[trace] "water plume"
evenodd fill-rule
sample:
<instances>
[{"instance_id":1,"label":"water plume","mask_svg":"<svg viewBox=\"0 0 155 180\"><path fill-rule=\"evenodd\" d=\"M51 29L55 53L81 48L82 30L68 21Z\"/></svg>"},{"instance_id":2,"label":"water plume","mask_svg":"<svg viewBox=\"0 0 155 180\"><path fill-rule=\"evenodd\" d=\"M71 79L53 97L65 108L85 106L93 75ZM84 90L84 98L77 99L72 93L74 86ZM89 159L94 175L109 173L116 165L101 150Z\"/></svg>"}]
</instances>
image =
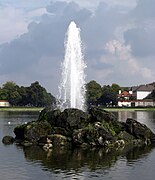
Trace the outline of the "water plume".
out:
<instances>
[{"instance_id":1,"label":"water plume","mask_svg":"<svg viewBox=\"0 0 155 180\"><path fill-rule=\"evenodd\" d=\"M66 34L65 43L65 53L64 60L62 64L62 68L61 81L59 88L59 98L58 96L59 101L58 105L60 109L65 110L63 109L70 108L75 108L80 109L84 111L86 110L85 99L85 91L86 93L85 84L85 77L84 70L86 67L86 65L84 61L84 57L82 53L82 44L80 34L80 30L77 26L74 21L72 21L69 26Z\"/></svg>"}]
</instances>

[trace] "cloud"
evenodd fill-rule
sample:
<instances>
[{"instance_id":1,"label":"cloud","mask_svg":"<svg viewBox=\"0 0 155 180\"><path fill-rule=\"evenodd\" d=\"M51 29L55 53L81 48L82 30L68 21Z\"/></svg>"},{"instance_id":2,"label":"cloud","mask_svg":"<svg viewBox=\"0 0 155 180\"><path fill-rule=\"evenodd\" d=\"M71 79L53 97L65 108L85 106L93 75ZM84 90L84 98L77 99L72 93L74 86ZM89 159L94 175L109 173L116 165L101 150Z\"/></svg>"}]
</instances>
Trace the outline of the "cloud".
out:
<instances>
[{"instance_id":1,"label":"cloud","mask_svg":"<svg viewBox=\"0 0 155 180\"><path fill-rule=\"evenodd\" d=\"M155 32L155 28L143 29L145 28L132 28L134 29L127 30L124 34L125 41L126 43L131 45L133 50L134 55L136 56L145 57L143 56L155 55L155 49L154 51L155 43L155 36L153 36L153 32Z\"/></svg>"},{"instance_id":2,"label":"cloud","mask_svg":"<svg viewBox=\"0 0 155 180\"><path fill-rule=\"evenodd\" d=\"M26 12L21 9L18 9L11 6L7 6L0 8L0 28L1 26L0 33L0 44L7 42L9 42L12 40L16 38L20 35L28 32L28 30L27 28L29 23L36 20L41 20L39 18L41 15L46 13L46 9L45 8L41 8L33 10Z\"/></svg>"},{"instance_id":3,"label":"cloud","mask_svg":"<svg viewBox=\"0 0 155 180\"><path fill-rule=\"evenodd\" d=\"M144 21L142 20L147 19L154 17L155 17L155 13L154 9L155 5L155 1L153 0L145 1L147 0L139 0L137 5L133 11L131 11L131 16L136 17L134 18L140 20Z\"/></svg>"},{"instance_id":4,"label":"cloud","mask_svg":"<svg viewBox=\"0 0 155 180\"><path fill-rule=\"evenodd\" d=\"M23 11L15 9L11 7L6 7L0 10L0 28L1 26L0 33L0 44L4 43L5 42L9 41L15 38L19 34L23 34L21 33L27 32L27 28L28 22L24 21L23 22L24 16Z\"/></svg>"},{"instance_id":5,"label":"cloud","mask_svg":"<svg viewBox=\"0 0 155 180\"><path fill-rule=\"evenodd\" d=\"M128 18L131 23L131 20L134 25L132 28L126 30L126 32L124 32L124 39L126 43L126 44L130 44L133 50L134 55L140 57L147 56L145 57L155 55L154 46L155 48L155 36L153 35L155 31L155 13L154 9L155 5L155 1L153 0L146 1L144 0L139 0L136 7L129 13Z\"/></svg>"},{"instance_id":6,"label":"cloud","mask_svg":"<svg viewBox=\"0 0 155 180\"><path fill-rule=\"evenodd\" d=\"M105 46L105 49L108 54L105 55L107 56L102 56L101 60L99 60L103 63L111 64L114 66L111 68L111 76L117 80L118 78L120 81L124 81L126 79L128 83L134 83L141 82L141 78L145 81L152 79L153 81L154 75L153 71L149 68L144 66L132 55L132 51L130 46L128 44L127 46L116 40L111 40L113 41L109 41Z\"/></svg>"},{"instance_id":7,"label":"cloud","mask_svg":"<svg viewBox=\"0 0 155 180\"><path fill-rule=\"evenodd\" d=\"M154 4L152 0L148 2L144 8L144 0L137 1L135 0L128 1L114 0L103 0L97 5L95 3L100 1L84 1L80 0L71 2L66 0L62 1L54 0L45 8L46 3L50 1L48 0L44 4L42 0L38 0L38 4L35 5L36 0L33 0L28 2L16 0L19 3L15 3L11 6L11 0L9 0L9 4L3 7L0 13L0 23L1 27L0 34L0 42L7 42L0 45L0 81L2 82L9 79L21 84L28 83L37 80L43 84L48 89L56 94L61 72L60 67L64 54L64 40L66 31L70 21L74 20L81 29L81 35L85 52L85 60L87 64L86 75L87 73L87 81L94 79L102 84L111 84L115 82L121 85L134 85L153 81L155 64L152 60L155 57L154 52L155 43L154 34L154 17L153 13L147 14L147 19L143 14L144 9ZM26 10L22 8L26 5Z\"/></svg>"},{"instance_id":8,"label":"cloud","mask_svg":"<svg viewBox=\"0 0 155 180\"><path fill-rule=\"evenodd\" d=\"M130 0L125 1L119 0L97 0L93 1L93 0L92 1L88 0L57 0L61 2L62 2L66 1L64 2L74 2L81 6L82 7L86 7L84 8L90 9L94 11L94 8L95 10L97 6L98 8L99 3L102 2L103 2L110 6L122 6L120 7L124 6L122 7L126 8L124 7L131 8L135 7L137 0L132 0L128 1Z\"/></svg>"}]
</instances>

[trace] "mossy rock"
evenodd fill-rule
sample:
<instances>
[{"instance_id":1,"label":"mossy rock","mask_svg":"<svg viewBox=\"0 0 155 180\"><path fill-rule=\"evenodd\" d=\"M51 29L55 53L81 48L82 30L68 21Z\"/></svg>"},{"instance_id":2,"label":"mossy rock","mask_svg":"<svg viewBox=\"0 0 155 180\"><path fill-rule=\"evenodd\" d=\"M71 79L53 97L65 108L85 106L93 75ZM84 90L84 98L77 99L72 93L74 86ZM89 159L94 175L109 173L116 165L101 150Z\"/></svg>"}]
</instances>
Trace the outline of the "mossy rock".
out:
<instances>
[{"instance_id":1,"label":"mossy rock","mask_svg":"<svg viewBox=\"0 0 155 180\"><path fill-rule=\"evenodd\" d=\"M118 141L119 140L123 140L127 142L130 142L134 140L136 138L134 136L130 134L125 131L121 131L117 136Z\"/></svg>"},{"instance_id":2,"label":"mossy rock","mask_svg":"<svg viewBox=\"0 0 155 180\"><path fill-rule=\"evenodd\" d=\"M126 122L127 132L131 134L137 139L141 139L145 141L146 140L150 139L150 140L155 138L155 136L153 132L144 124L142 124L139 122L133 119L129 118L126 120Z\"/></svg>"},{"instance_id":3,"label":"mossy rock","mask_svg":"<svg viewBox=\"0 0 155 180\"><path fill-rule=\"evenodd\" d=\"M58 109L57 109L46 108L42 110L39 116L38 121L45 121L49 122L52 127L56 126L56 124L57 120L61 113L62 112Z\"/></svg>"},{"instance_id":4,"label":"mossy rock","mask_svg":"<svg viewBox=\"0 0 155 180\"><path fill-rule=\"evenodd\" d=\"M114 139L114 138L111 133L112 132L107 131L101 124L98 123L100 122L97 122L93 124L89 124L87 127L81 128L83 129L74 130L73 136L73 140L74 144L78 146L83 144L84 143L85 143L92 146L103 146L105 145L105 141L113 141Z\"/></svg>"},{"instance_id":5,"label":"mossy rock","mask_svg":"<svg viewBox=\"0 0 155 180\"><path fill-rule=\"evenodd\" d=\"M31 142L35 142L39 140L40 137L45 136L51 134L52 130L51 125L46 121L43 121L39 122L32 122L26 125L28 126L25 127L24 138L27 140Z\"/></svg>"},{"instance_id":6,"label":"mossy rock","mask_svg":"<svg viewBox=\"0 0 155 180\"><path fill-rule=\"evenodd\" d=\"M70 141L72 141L71 138L69 138L60 134L55 134L51 135L48 135L47 137L50 141L51 139L51 142L54 148L55 147L59 147L63 146L67 147L71 147L72 142Z\"/></svg>"},{"instance_id":7,"label":"mossy rock","mask_svg":"<svg viewBox=\"0 0 155 180\"><path fill-rule=\"evenodd\" d=\"M17 139L23 140L24 139L25 129L27 125L28 124L24 124L22 125L18 125L18 126L14 128L14 132L16 137L15 138L15 139L19 140Z\"/></svg>"},{"instance_id":8,"label":"mossy rock","mask_svg":"<svg viewBox=\"0 0 155 180\"><path fill-rule=\"evenodd\" d=\"M91 122L104 122L102 121L108 122L115 121L117 120L115 115L107 111L103 110L103 108L97 107L92 107L89 109L90 121Z\"/></svg>"},{"instance_id":9,"label":"mossy rock","mask_svg":"<svg viewBox=\"0 0 155 180\"><path fill-rule=\"evenodd\" d=\"M71 132L72 133L74 129L79 129L86 126L87 124L88 119L88 115L87 113L82 111L82 110L72 108L70 109L65 109L60 115L57 120L56 125L58 127L65 128L66 130Z\"/></svg>"},{"instance_id":10,"label":"mossy rock","mask_svg":"<svg viewBox=\"0 0 155 180\"><path fill-rule=\"evenodd\" d=\"M4 136L2 140L3 144L7 145L12 144L14 143L15 139L11 136Z\"/></svg>"}]
</instances>

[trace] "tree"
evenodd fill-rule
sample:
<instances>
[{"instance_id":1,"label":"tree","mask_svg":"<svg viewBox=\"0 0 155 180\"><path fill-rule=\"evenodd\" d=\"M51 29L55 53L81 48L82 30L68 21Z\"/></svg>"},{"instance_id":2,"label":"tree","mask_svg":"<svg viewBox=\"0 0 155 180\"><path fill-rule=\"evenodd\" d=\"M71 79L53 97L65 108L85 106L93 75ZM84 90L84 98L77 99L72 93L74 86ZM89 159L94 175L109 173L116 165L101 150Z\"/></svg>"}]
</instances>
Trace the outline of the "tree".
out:
<instances>
[{"instance_id":1,"label":"tree","mask_svg":"<svg viewBox=\"0 0 155 180\"><path fill-rule=\"evenodd\" d=\"M19 86L14 83L13 81L9 81L4 84L3 85L1 91L1 99L6 100L7 100L13 105L15 105L20 101L21 97L18 91L19 90Z\"/></svg>"},{"instance_id":2,"label":"tree","mask_svg":"<svg viewBox=\"0 0 155 180\"><path fill-rule=\"evenodd\" d=\"M0 100L8 100L8 95L7 90L0 88Z\"/></svg>"},{"instance_id":3,"label":"tree","mask_svg":"<svg viewBox=\"0 0 155 180\"><path fill-rule=\"evenodd\" d=\"M111 86L111 88L117 95L118 93L120 92L118 91L123 89L117 84L113 83Z\"/></svg>"},{"instance_id":4,"label":"tree","mask_svg":"<svg viewBox=\"0 0 155 180\"><path fill-rule=\"evenodd\" d=\"M116 105L117 103L117 93L113 91L115 90L112 89L112 86L111 88L108 84L108 86L103 86L102 89L102 94L99 100L99 104L104 105L102 106L106 106L111 104L112 105Z\"/></svg>"},{"instance_id":5,"label":"tree","mask_svg":"<svg viewBox=\"0 0 155 180\"><path fill-rule=\"evenodd\" d=\"M95 105L97 105L98 101L98 100L101 96L102 94L102 90L101 85L97 83L97 82L93 80L94 81L90 81L86 86L87 92L87 100L88 104Z\"/></svg>"},{"instance_id":6,"label":"tree","mask_svg":"<svg viewBox=\"0 0 155 180\"><path fill-rule=\"evenodd\" d=\"M40 107L45 106L49 106L53 104L54 102L55 104L55 100L54 96L53 96L49 93L47 93L46 89L41 86L37 80L36 82L32 83L31 86L26 88L26 93L25 93L27 101L25 101L25 97L24 96L24 101L33 106Z\"/></svg>"},{"instance_id":7,"label":"tree","mask_svg":"<svg viewBox=\"0 0 155 180\"><path fill-rule=\"evenodd\" d=\"M1 89L0 87L0 99L3 100L8 100L12 106L29 106L42 107L49 106L55 103L55 97L53 96L49 93L47 93L46 89L41 86L37 81L33 83L32 83L30 87L24 87L22 86L20 87L15 83L11 81L4 83Z\"/></svg>"}]
</instances>

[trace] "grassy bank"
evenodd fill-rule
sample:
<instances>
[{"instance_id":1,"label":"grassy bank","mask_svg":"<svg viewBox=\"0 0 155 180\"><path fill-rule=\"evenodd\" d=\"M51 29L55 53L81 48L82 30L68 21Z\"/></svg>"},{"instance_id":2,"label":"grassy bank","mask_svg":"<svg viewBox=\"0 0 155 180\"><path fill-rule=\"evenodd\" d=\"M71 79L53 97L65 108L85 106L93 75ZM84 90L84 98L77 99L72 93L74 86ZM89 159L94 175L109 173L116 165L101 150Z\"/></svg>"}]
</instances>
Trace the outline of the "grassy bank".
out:
<instances>
[{"instance_id":1,"label":"grassy bank","mask_svg":"<svg viewBox=\"0 0 155 180\"><path fill-rule=\"evenodd\" d=\"M111 111L154 111L155 109L155 107L146 107L148 108L144 107L146 108L140 107L138 108L134 107L136 108L127 107L123 108L113 107L107 107L109 108L105 107L105 108L103 107L104 110ZM43 110L43 108L39 107L0 107L0 112L5 111L33 111L31 112L35 111L35 112Z\"/></svg>"},{"instance_id":2,"label":"grassy bank","mask_svg":"<svg viewBox=\"0 0 155 180\"><path fill-rule=\"evenodd\" d=\"M44 108L32 107L1 107L0 110L0 112L5 111L40 111Z\"/></svg>"},{"instance_id":3,"label":"grassy bank","mask_svg":"<svg viewBox=\"0 0 155 180\"><path fill-rule=\"evenodd\" d=\"M155 107L137 107L133 108L132 106L132 108L128 107L122 108L114 107L116 108L104 108L105 110L110 111L154 111L155 109Z\"/></svg>"}]
</instances>

